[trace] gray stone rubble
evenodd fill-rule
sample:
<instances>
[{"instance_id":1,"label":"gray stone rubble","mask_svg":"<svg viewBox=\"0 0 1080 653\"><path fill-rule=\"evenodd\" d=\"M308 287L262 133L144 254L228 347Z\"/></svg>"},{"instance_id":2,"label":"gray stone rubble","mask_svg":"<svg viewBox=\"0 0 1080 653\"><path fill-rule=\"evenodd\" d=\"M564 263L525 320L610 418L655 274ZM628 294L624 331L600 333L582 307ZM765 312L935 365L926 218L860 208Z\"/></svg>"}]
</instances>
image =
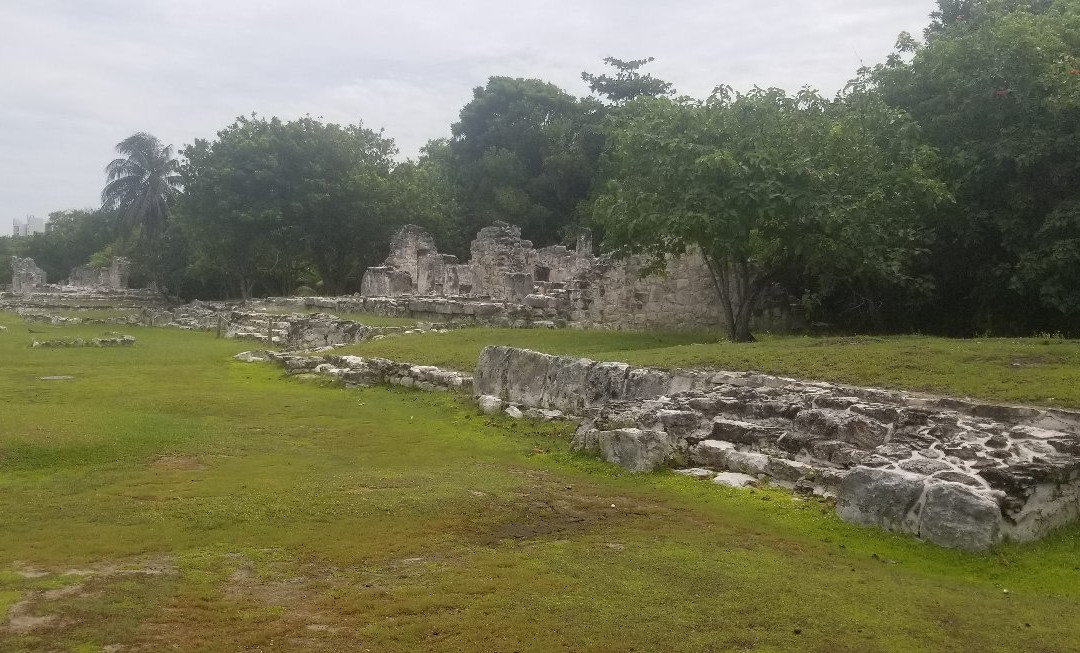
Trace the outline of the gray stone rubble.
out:
<instances>
[{"instance_id":1,"label":"gray stone rubble","mask_svg":"<svg viewBox=\"0 0 1080 653\"><path fill-rule=\"evenodd\" d=\"M243 352L234 356L236 360L247 362L273 361L282 365L288 375L314 374L331 377L348 386L394 385L432 391L450 391L472 393L472 376L434 366L415 365L374 357L324 355L320 356L293 352Z\"/></svg>"},{"instance_id":2,"label":"gray stone rubble","mask_svg":"<svg viewBox=\"0 0 1080 653\"><path fill-rule=\"evenodd\" d=\"M88 340L80 338L68 339L56 339L37 341L32 342L32 348L66 348L89 347L129 347L135 345L136 339L132 336L128 335L111 333L112 334L106 334L102 337L94 338Z\"/></svg>"}]
</instances>

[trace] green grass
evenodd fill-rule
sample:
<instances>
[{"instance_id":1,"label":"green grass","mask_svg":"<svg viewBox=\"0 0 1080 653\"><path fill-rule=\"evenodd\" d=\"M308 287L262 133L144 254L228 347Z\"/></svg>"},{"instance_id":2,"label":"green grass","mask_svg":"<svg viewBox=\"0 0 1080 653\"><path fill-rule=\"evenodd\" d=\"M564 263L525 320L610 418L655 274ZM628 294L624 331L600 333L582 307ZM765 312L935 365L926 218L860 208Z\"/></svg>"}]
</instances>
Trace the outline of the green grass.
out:
<instances>
[{"instance_id":1,"label":"green grass","mask_svg":"<svg viewBox=\"0 0 1080 653\"><path fill-rule=\"evenodd\" d=\"M664 368L710 368L759 372L819 380L948 394L1001 402L1034 404L1067 408L1080 408L1080 341L1049 338L1003 339L952 339L917 336L879 337L763 337L759 342L744 344L721 342L715 334L661 334L558 330L468 329L440 335L420 334L370 342L348 348L347 352L472 371L481 349L487 344L520 346L555 354L573 355Z\"/></svg>"},{"instance_id":2,"label":"green grass","mask_svg":"<svg viewBox=\"0 0 1080 653\"><path fill-rule=\"evenodd\" d=\"M841 523L826 504L795 500L786 492L725 490L666 472L636 476L566 450L569 427L482 417L466 400L443 394L378 388L353 390L283 378L278 368L230 361L245 345L203 333L131 327L139 342L131 349L40 350L28 348L32 336L15 316L0 316L0 413L0 610L45 619L27 630L0 623L0 651L98 651L111 644L127 650L236 651L552 651L758 650L763 651L1077 651L1080 633L1080 527L1065 528L1042 542L971 555ZM55 337L93 337L101 328L35 326ZM69 381L40 381L45 375L72 375Z\"/></svg>"}]
</instances>

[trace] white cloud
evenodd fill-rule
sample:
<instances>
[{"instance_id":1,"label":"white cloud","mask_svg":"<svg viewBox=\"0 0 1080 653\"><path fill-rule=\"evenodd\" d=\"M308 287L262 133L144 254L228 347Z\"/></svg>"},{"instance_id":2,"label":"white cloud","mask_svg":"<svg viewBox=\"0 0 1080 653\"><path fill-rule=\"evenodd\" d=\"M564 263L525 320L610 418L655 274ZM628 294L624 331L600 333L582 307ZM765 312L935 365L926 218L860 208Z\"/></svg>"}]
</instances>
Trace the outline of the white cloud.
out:
<instances>
[{"instance_id":1,"label":"white cloud","mask_svg":"<svg viewBox=\"0 0 1080 653\"><path fill-rule=\"evenodd\" d=\"M642 0L552 0L524 3L489 0L375 2L340 0L164 0L130 1L26 0L0 4L0 234L7 219L96 204L113 144L141 129L179 147L198 137L211 137L238 115L255 111L288 119L307 114L346 124L360 120L370 128L384 127L406 155L414 155L427 139L444 136L473 89L492 75L535 77L551 81L578 95L587 91L579 78L581 70L600 71L602 57L657 57L650 71L674 83L680 92L701 97L723 82L744 90L756 84L796 89L806 84L832 94L864 63L881 62L901 30L917 32L925 25L934 0L806 0L796 3L761 0L671 0L661 3Z\"/></svg>"}]
</instances>

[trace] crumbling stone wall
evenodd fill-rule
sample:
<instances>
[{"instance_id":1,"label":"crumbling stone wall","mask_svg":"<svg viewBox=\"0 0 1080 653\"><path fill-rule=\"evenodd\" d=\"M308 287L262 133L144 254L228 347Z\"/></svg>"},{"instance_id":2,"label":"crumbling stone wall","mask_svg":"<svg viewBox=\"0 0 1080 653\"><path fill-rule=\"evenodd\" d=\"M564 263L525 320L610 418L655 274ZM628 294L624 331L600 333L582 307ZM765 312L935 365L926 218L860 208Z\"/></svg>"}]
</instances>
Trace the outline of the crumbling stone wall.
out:
<instances>
[{"instance_id":1,"label":"crumbling stone wall","mask_svg":"<svg viewBox=\"0 0 1080 653\"><path fill-rule=\"evenodd\" d=\"M664 465L697 466L685 472L723 484L772 483L803 492L836 496L838 515L849 522L912 534L947 547L983 550L1003 540L1030 541L1080 517L1080 412L1007 406L746 373L697 371L670 372L503 347L488 347L482 352L473 377L476 394L533 407L563 410L584 418L572 444L634 471L650 471Z\"/></svg>"},{"instance_id":2,"label":"crumbling stone wall","mask_svg":"<svg viewBox=\"0 0 1080 653\"><path fill-rule=\"evenodd\" d=\"M121 257L114 257L107 267L100 268L89 265L78 266L72 270L69 276L68 285L79 287L96 288L103 288L120 290L127 289L131 263L128 259Z\"/></svg>"},{"instance_id":3,"label":"crumbling stone wall","mask_svg":"<svg viewBox=\"0 0 1080 653\"><path fill-rule=\"evenodd\" d=\"M11 262L13 274L12 279L12 289L14 293L27 294L39 291L46 285L46 276L44 271L38 267L35 261L29 258L12 257Z\"/></svg>"},{"instance_id":4,"label":"crumbling stone wall","mask_svg":"<svg viewBox=\"0 0 1080 653\"><path fill-rule=\"evenodd\" d=\"M559 245L536 250L515 225L498 222L481 230L471 245L469 262L461 264L455 257L437 253L432 237L419 227L406 226L393 239L391 252L382 266L370 268L365 272L361 293L364 297L430 296L521 305L544 313L544 319L615 328L665 327L686 329L714 327L721 323L722 316L711 276L701 255L693 253L670 263L665 275L642 275L643 261L637 258L620 260L592 255L590 238L582 236L574 249Z\"/></svg>"}]
</instances>

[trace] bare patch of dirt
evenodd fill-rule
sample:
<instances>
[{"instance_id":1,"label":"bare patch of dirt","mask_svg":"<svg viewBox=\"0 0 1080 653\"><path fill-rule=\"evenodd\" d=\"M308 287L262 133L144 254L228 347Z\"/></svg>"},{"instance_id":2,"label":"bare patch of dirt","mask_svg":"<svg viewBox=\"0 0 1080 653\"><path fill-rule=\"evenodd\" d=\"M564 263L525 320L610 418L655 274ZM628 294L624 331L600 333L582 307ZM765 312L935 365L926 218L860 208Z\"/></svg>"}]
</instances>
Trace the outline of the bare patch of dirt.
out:
<instances>
[{"instance_id":1,"label":"bare patch of dirt","mask_svg":"<svg viewBox=\"0 0 1080 653\"><path fill-rule=\"evenodd\" d=\"M671 511L655 503L623 496L601 496L588 494L571 486L559 484L549 477L531 472L524 473L536 482L530 491L516 494L516 500L509 505L493 506L493 510L505 514L505 520L495 524L478 538L480 545L493 546L504 540L527 540L545 538L559 539L573 536L603 527L634 519L661 517Z\"/></svg>"},{"instance_id":2,"label":"bare patch of dirt","mask_svg":"<svg viewBox=\"0 0 1080 653\"><path fill-rule=\"evenodd\" d=\"M16 634L25 634L57 624L59 620L56 615L46 615L38 616L31 614L31 609L37 597L35 594L29 594L26 598L11 606L8 615L7 629Z\"/></svg>"},{"instance_id":3,"label":"bare patch of dirt","mask_svg":"<svg viewBox=\"0 0 1080 653\"><path fill-rule=\"evenodd\" d=\"M10 607L6 623L0 622L0 634L6 631L18 634L25 634L47 629L52 630L65 628L74 622L54 614L39 614L46 611L49 603L72 597L93 595L86 590L86 583L93 580L126 575L164 575L177 573L171 558L156 557L126 561L112 561L100 563L87 568L79 568L49 571L35 568L24 562L16 561L12 566L15 573L24 578L32 581L51 578L75 577L80 579L53 589L25 591L22 599Z\"/></svg>"},{"instance_id":4,"label":"bare patch of dirt","mask_svg":"<svg viewBox=\"0 0 1080 653\"><path fill-rule=\"evenodd\" d=\"M170 454L161 456L154 460L151 466L157 469L187 471L201 471L207 469L207 466L194 457Z\"/></svg>"}]
</instances>

